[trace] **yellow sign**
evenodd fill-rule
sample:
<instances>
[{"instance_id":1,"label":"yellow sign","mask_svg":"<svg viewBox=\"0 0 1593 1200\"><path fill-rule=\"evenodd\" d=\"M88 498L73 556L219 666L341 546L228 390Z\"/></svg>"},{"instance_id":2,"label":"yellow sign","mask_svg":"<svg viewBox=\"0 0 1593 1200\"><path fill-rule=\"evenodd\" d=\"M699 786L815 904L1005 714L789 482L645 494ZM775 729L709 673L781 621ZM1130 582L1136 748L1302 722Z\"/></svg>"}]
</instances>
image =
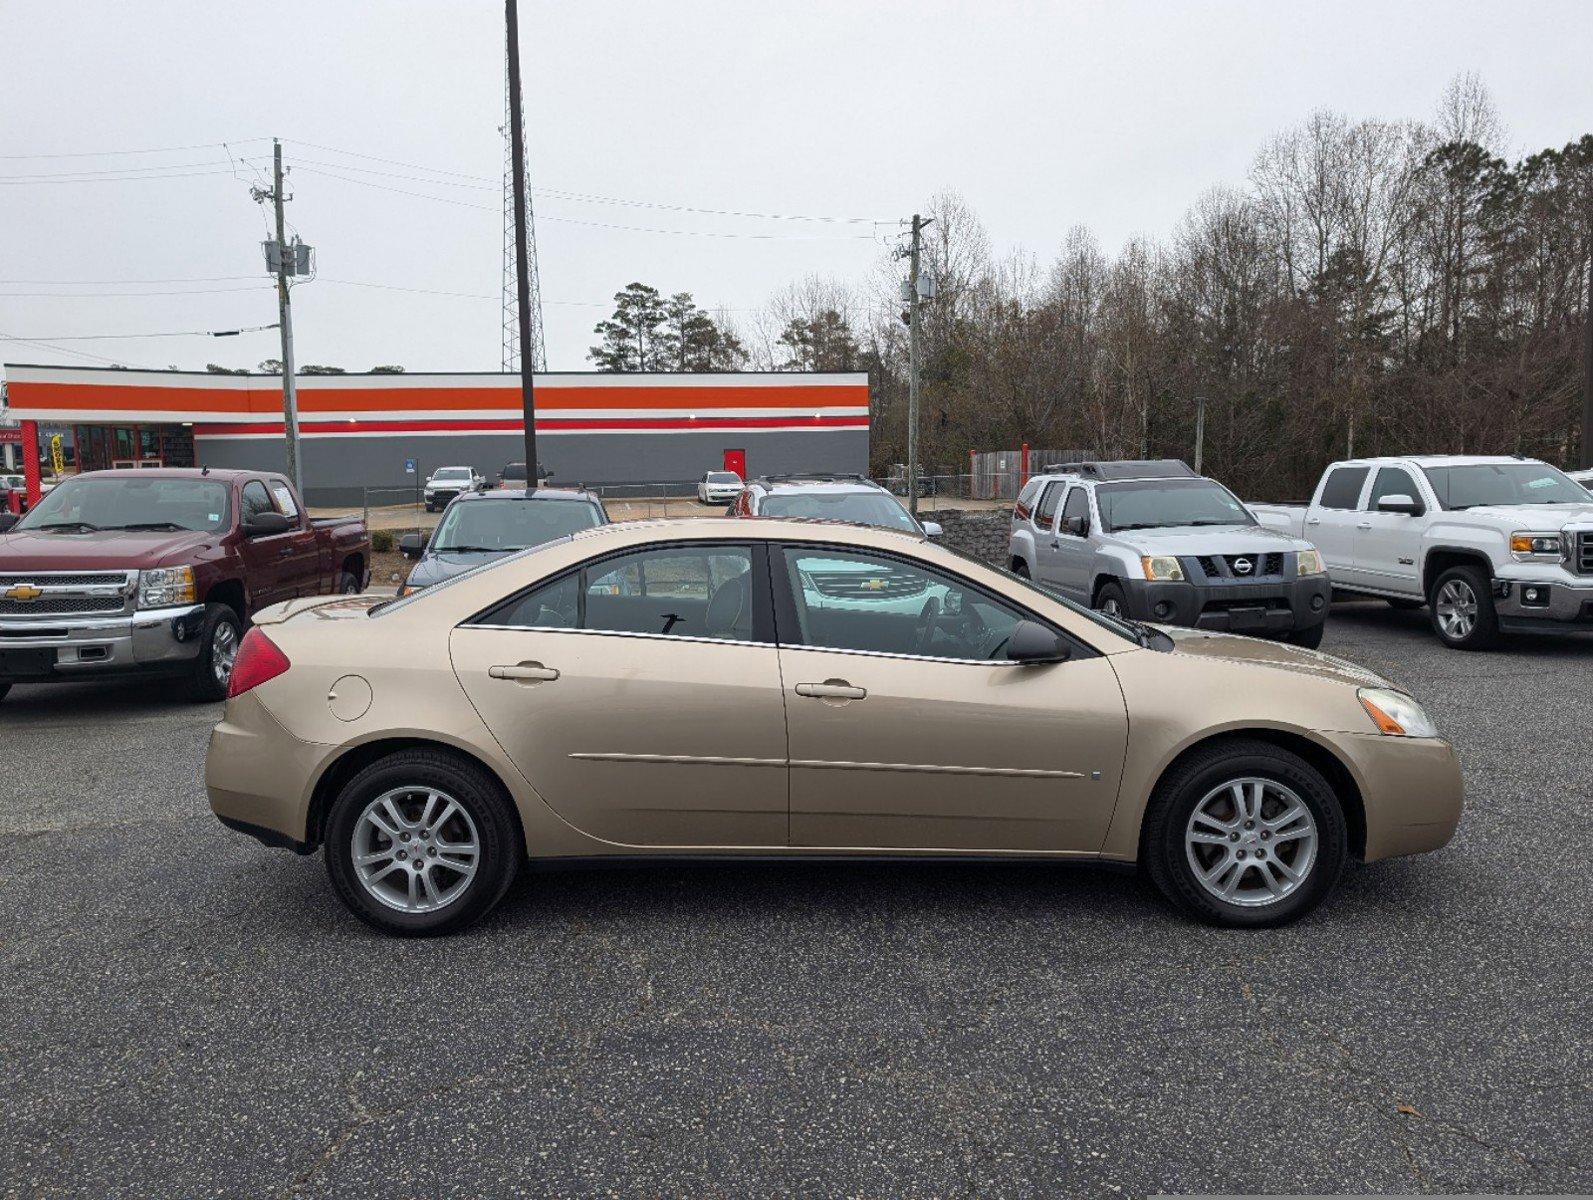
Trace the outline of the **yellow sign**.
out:
<instances>
[{"instance_id":1,"label":"yellow sign","mask_svg":"<svg viewBox=\"0 0 1593 1200\"><path fill-rule=\"evenodd\" d=\"M20 584L11 588L4 593L4 598L14 601L23 602L30 602L37 599L43 595L43 589L29 584Z\"/></svg>"},{"instance_id":2,"label":"yellow sign","mask_svg":"<svg viewBox=\"0 0 1593 1200\"><path fill-rule=\"evenodd\" d=\"M64 458L62 448L62 437L59 433L50 437L50 447L52 467L56 477L62 476L65 472Z\"/></svg>"}]
</instances>

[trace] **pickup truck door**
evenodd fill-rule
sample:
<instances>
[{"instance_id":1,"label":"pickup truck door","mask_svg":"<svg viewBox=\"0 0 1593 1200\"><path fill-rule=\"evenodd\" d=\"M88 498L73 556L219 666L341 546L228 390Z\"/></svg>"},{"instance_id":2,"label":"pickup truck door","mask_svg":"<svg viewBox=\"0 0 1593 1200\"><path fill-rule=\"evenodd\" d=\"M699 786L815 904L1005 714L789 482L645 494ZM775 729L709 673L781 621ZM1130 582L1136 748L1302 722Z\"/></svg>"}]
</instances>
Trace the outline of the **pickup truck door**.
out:
<instances>
[{"instance_id":1,"label":"pickup truck door","mask_svg":"<svg viewBox=\"0 0 1593 1200\"><path fill-rule=\"evenodd\" d=\"M323 563L318 536L306 513L302 512L290 487L283 480L272 480L268 485L277 510L297 523L297 527L283 536L287 554L280 553L283 569L283 584L288 596L310 596L334 590L335 580L330 563Z\"/></svg>"},{"instance_id":2,"label":"pickup truck door","mask_svg":"<svg viewBox=\"0 0 1593 1200\"><path fill-rule=\"evenodd\" d=\"M1093 557L1093 548L1089 538L1092 527L1092 519L1088 488L1075 483L1069 490L1058 521L1053 552L1052 581L1074 599L1086 604L1090 603L1090 568Z\"/></svg>"},{"instance_id":3,"label":"pickup truck door","mask_svg":"<svg viewBox=\"0 0 1593 1200\"><path fill-rule=\"evenodd\" d=\"M1055 529L1062 498L1068 485L1064 482L1055 481L1046 483L1032 514L1030 524L1030 531L1033 541L1035 557L1035 578L1040 581L1055 582L1057 538Z\"/></svg>"},{"instance_id":4,"label":"pickup truck door","mask_svg":"<svg viewBox=\"0 0 1593 1200\"><path fill-rule=\"evenodd\" d=\"M1357 524L1353 555L1354 568L1346 583L1379 591L1403 593L1415 599L1421 597L1420 552L1423 532L1427 524L1426 513L1433 511L1435 501L1419 484L1413 473L1402 467L1386 466L1378 469ZM1377 508L1379 498L1390 495L1408 495L1424 506L1425 512L1417 515L1381 512Z\"/></svg>"},{"instance_id":5,"label":"pickup truck door","mask_svg":"<svg viewBox=\"0 0 1593 1200\"><path fill-rule=\"evenodd\" d=\"M294 553L290 540L294 535L293 530L284 533L255 537L244 536L239 539L238 552L245 569L245 585L253 611L294 597L295 592L288 578L287 561ZM277 511L264 482L257 479L250 479L240 488L238 521L240 528L254 515Z\"/></svg>"},{"instance_id":6,"label":"pickup truck door","mask_svg":"<svg viewBox=\"0 0 1593 1200\"><path fill-rule=\"evenodd\" d=\"M1307 509L1303 534L1320 552L1331 579L1336 583L1353 586L1356 529L1364 518L1360 503L1370 471L1366 466L1343 465L1329 468L1312 503Z\"/></svg>"}]
</instances>

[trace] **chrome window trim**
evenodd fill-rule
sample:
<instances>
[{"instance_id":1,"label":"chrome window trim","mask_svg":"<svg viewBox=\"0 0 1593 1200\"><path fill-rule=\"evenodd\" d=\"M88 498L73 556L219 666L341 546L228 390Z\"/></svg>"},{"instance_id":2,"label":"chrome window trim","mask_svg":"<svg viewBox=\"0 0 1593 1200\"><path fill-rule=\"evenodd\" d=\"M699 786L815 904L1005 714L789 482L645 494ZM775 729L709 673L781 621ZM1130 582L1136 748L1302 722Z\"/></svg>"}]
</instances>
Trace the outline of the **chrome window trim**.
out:
<instances>
[{"instance_id":1,"label":"chrome window trim","mask_svg":"<svg viewBox=\"0 0 1593 1200\"><path fill-rule=\"evenodd\" d=\"M698 635L681 635L632 631L493 624L481 622L466 622L455 626L456 631L462 629L476 629L528 633L552 633L591 636L640 638L682 643L701 643L779 649L775 642L753 641L717 638Z\"/></svg>"},{"instance_id":2,"label":"chrome window trim","mask_svg":"<svg viewBox=\"0 0 1593 1200\"><path fill-rule=\"evenodd\" d=\"M782 644L778 647L783 650L846 655L887 659L987 667L1012 668L1022 667L1029 664L1002 659L977 659L919 655L910 653L815 646L800 644Z\"/></svg>"}]
</instances>

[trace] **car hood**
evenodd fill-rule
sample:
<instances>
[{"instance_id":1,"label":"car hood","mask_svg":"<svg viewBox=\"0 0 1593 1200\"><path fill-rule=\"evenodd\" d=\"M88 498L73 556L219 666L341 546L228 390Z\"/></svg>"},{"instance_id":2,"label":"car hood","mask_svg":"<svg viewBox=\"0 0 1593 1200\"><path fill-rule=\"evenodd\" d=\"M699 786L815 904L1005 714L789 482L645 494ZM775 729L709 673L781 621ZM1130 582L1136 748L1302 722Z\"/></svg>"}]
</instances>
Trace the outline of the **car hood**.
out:
<instances>
[{"instance_id":1,"label":"car hood","mask_svg":"<svg viewBox=\"0 0 1593 1200\"><path fill-rule=\"evenodd\" d=\"M30 569L46 571L147 569L180 560L184 556L212 544L217 535L200 532L145 531L39 532L23 530L0 535L0 571L11 572Z\"/></svg>"},{"instance_id":2,"label":"car hood","mask_svg":"<svg viewBox=\"0 0 1593 1200\"><path fill-rule=\"evenodd\" d=\"M1391 687L1389 681L1359 665L1316 651L1268 640L1180 627L1157 625L1158 629L1174 641L1173 653L1219 658L1299 673L1332 680L1355 686Z\"/></svg>"},{"instance_id":3,"label":"car hood","mask_svg":"<svg viewBox=\"0 0 1593 1200\"><path fill-rule=\"evenodd\" d=\"M452 578L481 565L501 559L516 551L497 552L451 553L440 555L427 554L419 560L411 571L406 582L407 586L413 588L425 588Z\"/></svg>"},{"instance_id":4,"label":"car hood","mask_svg":"<svg viewBox=\"0 0 1593 1200\"><path fill-rule=\"evenodd\" d=\"M1128 531L1106 534L1110 538L1144 554L1183 556L1238 554L1290 551L1301 549L1304 543L1268 527L1236 525L1232 526L1174 527Z\"/></svg>"},{"instance_id":5,"label":"car hood","mask_svg":"<svg viewBox=\"0 0 1593 1200\"><path fill-rule=\"evenodd\" d=\"M1490 520L1513 531L1530 530L1558 530L1567 525L1582 527L1593 523L1593 501L1587 504L1569 503L1546 505L1487 505L1458 510L1451 510L1441 515L1457 520Z\"/></svg>"}]
</instances>

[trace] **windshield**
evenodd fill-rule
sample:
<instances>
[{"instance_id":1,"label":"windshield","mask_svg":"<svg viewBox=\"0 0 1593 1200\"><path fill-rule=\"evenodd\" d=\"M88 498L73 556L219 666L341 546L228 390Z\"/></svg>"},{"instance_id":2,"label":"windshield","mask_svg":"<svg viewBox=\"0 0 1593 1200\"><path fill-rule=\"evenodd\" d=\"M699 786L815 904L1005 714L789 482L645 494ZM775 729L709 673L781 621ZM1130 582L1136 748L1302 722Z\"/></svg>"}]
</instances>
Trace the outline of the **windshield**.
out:
<instances>
[{"instance_id":1,"label":"windshield","mask_svg":"<svg viewBox=\"0 0 1593 1200\"><path fill-rule=\"evenodd\" d=\"M436 471L432 478L438 480L460 480L472 478L471 468L457 468L443 468Z\"/></svg>"},{"instance_id":2,"label":"windshield","mask_svg":"<svg viewBox=\"0 0 1593 1200\"><path fill-rule=\"evenodd\" d=\"M455 504L448 509L431 541L430 550L434 553L478 551L489 552L506 552L526 549L603 523L598 507L586 501L529 500L516 498L471 500Z\"/></svg>"},{"instance_id":3,"label":"windshield","mask_svg":"<svg viewBox=\"0 0 1593 1200\"><path fill-rule=\"evenodd\" d=\"M89 475L67 480L51 491L13 528L33 530L93 531L107 529L133 529L219 531L228 527L229 487L223 483L207 479L104 477Z\"/></svg>"},{"instance_id":4,"label":"windshield","mask_svg":"<svg viewBox=\"0 0 1593 1200\"><path fill-rule=\"evenodd\" d=\"M1440 504L1445 509L1458 510L1484 505L1540 505L1588 502L1588 492L1555 468L1542 463L1525 462L1424 468Z\"/></svg>"},{"instance_id":5,"label":"windshield","mask_svg":"<svg viewBox=\"0 0 1593 1200\"><path fill-rule=\"evenodd\" d=\"M742 482L739 476L730 472L711 472L707 474L707 482L714 483L738 483Z\"/></svg>"},{"instance_id":6,"label":"windshield","mask_svg":"<svg viewBox=\"0 0 1593 1200\"><path fill-rule=\"evenodd\" d=\"M1107 532L1151 528L1226 525L1251 526L1257 524L1248 510L1225 488L1208 479L1130 482L1101 485L1096 488L1096 500L1102 524Z\"/></svg>"},{"instance_id":7,"label":"windshield","mask_svg":"<svg viewBox=\"0 0 1593 1200\"><path fill-rule=\"evenodd\" d=\"M760 516L831 520L915 532L920 529L901 504L887 494L873 492L829 492L805 491L766 496L759 509Z\"/></svg>"},{"instance_id":8,"label":"windshield","mask_svg":"<svg viewBox=\"0 0 1593 1200\"><path fill-rule=\"evenodd\" d=\"M505 480L517 479L522 480L526 479L527 475L525 463L507 464L501 473L501 478Z\"/></svg>"}]
</instances>

